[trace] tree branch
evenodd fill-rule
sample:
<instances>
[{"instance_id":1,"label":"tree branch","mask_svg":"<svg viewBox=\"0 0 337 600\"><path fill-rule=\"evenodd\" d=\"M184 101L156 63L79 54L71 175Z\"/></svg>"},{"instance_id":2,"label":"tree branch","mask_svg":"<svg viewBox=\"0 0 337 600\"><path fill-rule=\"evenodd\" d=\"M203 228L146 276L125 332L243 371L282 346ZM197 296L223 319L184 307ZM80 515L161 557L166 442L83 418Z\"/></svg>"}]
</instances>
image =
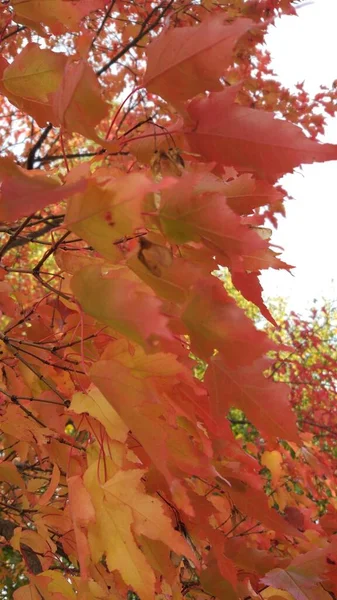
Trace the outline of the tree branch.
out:
<instances>
[{"instance_id":1,"label":"tree branch","mask_svg":"<svg viewBox=\"0 0 337 600\"><path fill-rule=\"evenodd\" d=\"M52 162L58 160L64 160L65 156L67 159L80 158L88 158L100 155L105 153L104 149L94 152L72 153L58 155L47 155L43 157L34 159L34 162L39 162L42 164L48 162ZM119 151L121 152L107 153L107 156L126 155L130 153L125 151Z\"/></svg>"},{"instance_id":2,"label":"tree branch","mask_svg":"<svg viewBox=\"0 0 337 600\"><path fill-rule=\"evenodd\" d=\"M53 221L48 223L43 227L36 231L29 233L25 236L21 236L16 232L12 234L8 232L6 232L14 238L8 241L1 251L1 257L7 252L11 249L21 247L29 243L33 243L37 241L41 237L53 229L60 226L63 223L64 215L52 217Z\"/></svg>"},{"instance_id":3,"label":"tree branch","mask_svg":"<svg viewBox=\"0 0 337 600\"><path fill-rule=\"evenodd\" d=\"M91 48L92 48L95 42L100 35L104 27L106 22L110 15L116 1L117 0L112 0L107 10L99 27L91 43Z\"/></svg>"},{"instance_id":4,"label":"tree branch","mask_svg":"<svg viewBox=\"0 0 337 600\"><path fill-rule=\"evenodd\" d=\"M170 0L165 7L165 1L159 5L152 10L143 22L143 24L137 36L127 44L111 59L96 72L97 77L99 77L105 72L125 54L133 47L137 45L140 40L144 37L158 25L161 20L165 15L173 4L174 0ZM164 8L160 14L152 24L146 27L156 12L161 9Z\"/></svg>"},{"instance_id":5,"label":"tree branch","mask_svg":"<svg viewBox=\"0 0 337 600\"><path fill-rule=\"evenodd\" d=\"M38 151L41 147L43 143L46 139L53 126L50 122L45 128L37 141L30 150L28 155L27 162L27 168L28 170L32 170L34 168L35 156Z\"/></svg>"},{"instance_id":6,"label":"tree branch","mask_svg":"<svg viewBox=\"0 0 337 600\"><path fill-rule=\"evenodd\" d=\"M18 26L17 29L14 30L10 32L4 36L2 38L1 42L3 42L7 39L13 36L26 29L28 28L25 26Z\"/></svg>"}]
</instances>

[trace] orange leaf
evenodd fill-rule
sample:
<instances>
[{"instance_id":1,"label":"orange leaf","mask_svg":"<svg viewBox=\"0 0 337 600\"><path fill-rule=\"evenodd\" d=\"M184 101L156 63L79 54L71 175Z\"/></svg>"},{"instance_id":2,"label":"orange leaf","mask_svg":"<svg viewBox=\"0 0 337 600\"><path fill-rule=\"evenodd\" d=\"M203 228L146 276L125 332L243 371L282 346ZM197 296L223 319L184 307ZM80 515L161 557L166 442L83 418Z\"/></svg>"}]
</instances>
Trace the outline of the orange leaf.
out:
<instances>
[{"instance_id":1,"label":"orange leaf","mask_svg":"<svg viewBox=\"0 0 337 600\"><path fill-rule=\"evenodd\" d=\"M254 179L251 174L246 173L239 176L224 184L223 192L227 199L227 204L235 213L244 215L252 213L254 208L267 205L273 205L281 201L284 197L284 193L267 182Z\"/></svg>"},{"instance_id":2,"label":"orange leaf","mask_svg":"<svg viewBox=\"0 0 337 600\"><path fill-rule=\"evenodd\" d=\"M86 393L78 392L73 396L69 409L78 414L88 413L91 416L95 418L104 426L107 433L112 440L117 440L121 442L125 442L128 432L128 428L123 422L115 410L98 389L93 386Z\"/></svg>"},{"instance_id":3,"label":"orange leaf","mask_svg":"<svg viewBox=\"0 0 337 600\"><path fill-rule=\"evenodd\" d=\"M224 417L232 406L241 409L252 423L266 436L273 439L278 437L301 444L297 430L295 416L290 407L288 398L289 392L288 386L279 382L275 383L272 379L265 377L263 373L269 367L269 361L263 358L256 361L251 365L228 369L220 354L211 359L205 381L210 394L212 411L214 418Z\"/></svg>"},{"instance_id":4,"label":"orange leaf","mask_svg":"<svg viewBox=\"0 0 337 600\"><path fill-rule=\"evenodd\" d=\"M273 346L272 342L268 339L265 333L256 330L252 323L244 313L228 295L220 281L213 279L208 280L204 279L199 282L191 291L189 299L184 308L182 319L187 328L191 341L191 351L201 358L208 359L216 349L222 352L222 359L231 367L250 363Z\"/></svg>"},{"instance_id":5,"label":"orange leaf","mask_svg":"<svg viewBox=\"0 0 337 600\"><path fill-rule=\"evenodd\" d=\"M144 79L144 84L150 92L158 94L168 101L177 104L189 99L206 90L215 91L223 89L219 79L231 62L233 49L238 39L255 24L249 19L238 19L232 23L227 23L224 17L220 15L212 15L199 25L166 30L152 42L147 50L148 60L147 69Z\"/></svg>"},{"instance_id":6,"label":"orange leaf","mask_svg":"<svg viewBox=\"0 0 337 600\"><path fill-rule=\"evenodd\" d=\"M164 513L163 504L158 497L154 497L145 493L141 480L145 473L144 471L137 469L138 470L118 471L113 478L106 482L103 487L105 497L108 503L112 502L118 502L123 506L128 507L132 510L133 516L133 530L136 535L143 535L153 540L161 541L175 552L195 560L195 557L189 546L183 536L173 528L170 518Z\"/></svg>"},{"instance_id":7,"label":"orange leaf","mask_svg":"<svg viewBox=\"0 0 337 600\"><path fill-rule=\"evenodd\" d=\"M48 504L56 490L60 480L60 471L57 465L58 464L54 464L49 486L47 490L42 495L38 500L38 504L42 506L44 506Z\"/></svg>"},{"instance_id":8,"label":"orange leaf","mask_svg":"<svg viewBox=\"0 0 337 600\"><path fill-rule=\"evenodd\" d=\"M7 96L10 101L29 114L35 119L40 126L44 126L47 121L53 122L54 118L54 114L51 102L51 94L56 91L61 81L64 67L67 59L65 55L61 53L57 53L47 49L41 49L37 44L29 43L10 65L1 64L3 69L1 87L1 93Z\"/></svg>"},{"instance_id":9,"label":"orange leaf","mask_svg":"<svg viewBox=\"0 0 337 600\"><path fill-rule=\"evenodd\" d=\"M135 173L114 179L111 177L103 176L88 180L88 186L85 193L80 193L71 197L68 202L65 223L68 228L90 244L105 257L117 263L122 258L122 254L114 242L133 233L136 229L144 226L143 219L141 214L143 199L154 187L153 182L145 175L141 173Z\"/></svg>"},{"instance_id":10,"label":"orange leaf","mask_svg":"<svg viewBox=\"0 0 337 600\"><path fill-rule=\"evenodd\" d=\"M263 300L262 295L263 289L258 278L258 273L248 273L232 272L232 281L237 290L240 291L245 298L256 305L260 310L262 315L271 323L277 328L277 324Z\"/></svg>"},{"instance_id":11,"label":"orange leaf","mask_svg":"<svg viewBox=\"0 0 337 600\"><path fill-rule=\"evenodd\" d=\"M261 592L261 597L265 600L294 600L294 597L292 596L287 592L271 587L269 587Z\"/></svg>"},{"instance_id":12,"label":"orange leaf","mask_svg":"<svg viewBox=\"0 0 337 600\"><path fill-rule=\"evenodd\" d=\"M24 493L26 485L24 481L17 469L11 462L6 462L4 461L0 463L0 479L3 483L7 483L19 487Z\"/></svg>"},{"instance_id":13,"label":"orange leaf","mask_svg":"<svg viewBox=\"0 0 337 600\"><path fill-rule=\"evenodd\" d=\"M185 134L193 152L200 154L205 160L214 161L223 165L232 166L237 170L256 173L258 177L265 178L272 183L286 173L291 172L298 166L304 163L323 162L331 160L337 160L337 145L329 144L322 144L307 138L299 127L289 122L275 119L274 114L242 106L235 102L237 87L233 86L218 93L213 93L207 98L193 100L188 108L189 116L196 125L189 130L185 129Z\"/></svg>"},{"instance_id":14,"label":"orange leaf","mask_svg":"<svg viewBox=\"0 0 337 600\"><path fill-rule=\"evenodd\" d=\"M183 471L190 475L198 473L202 476L208 476L213 473L209 458L203 451L201 434L195 429L193 433L184 428L185 421L179 422L177 416L182 414L168 402L167 397L174 393L175 387L179 380L178 375L182 368L174 355L160 353L145 355L141 348L135 348L133 357L127 350L128 346L124 340L112 344L109 359L96 362L91 369L91 378L133 433L153 462L156 467L164 476L171 486L176 478Z\"/></svg>"},{"instance_id":15,"label":"orange leaf","mask_svg":"<svg viewBox=\"0 0 337 600\"><path fill-rule=\"evenodd\" d=\"M90 555L87 534L87 530L90 524L94 523L96 519L96 513L89 494L83 483L82 476L75 475L67 478L68 488L70 513L73 523L79 563L82 577L87 580L88 574L88 567Z\"/></svg>"},{"instance_id":16,"label":"orange leaf","mask_svg":"<svg viewBox=\"0 0 337 600\"><path fill-rule=\"evenodd\" d=\"M171 522L164 512L162 503L159 498L151 496L145 493L141 479L146 473L142 470L117 471L104 485L100 485L97 479L97 464L93 463L87 471L84 478L86 486L92 497L96 511L96 523L89 526L89 540L94 560L98 561L105 552L108 567L111 571L118 570L121 574L126 584L132 586L139 596L147 600L153 599L154 593L155 578L153 572L144 555L139 548L136 536L144 535L151 539L161 541L177 552L193 558L190 549L186 542L173 527Z\"/></svg>"},{"instance_id":17,"label":"orange leaf","mask_svg":"<svg viewBox=\"0 0 337 600\"><path fill-rule=\"evenodd\" d=\"M80 20L91 12L104 7L106 0L80 0L80 2L70 2L62 0L12 0L12 4L15 10L15 15L18 22L26 25L36 30L43 35L42 25L47 26L56 36L67 31L67 30L74 31L78 30Z\"/></svg>"},{"instance_id":18,"label":"orange leaf","mask_svg":"<svg viewBox=\"0 0 337 600\"><path fill-rule=\"evenodd\" d=\"M0 158L0 179L1 183L0 206L0 219L6 221L12 222L23 216L27 216L45 207L50 204L58 203L67 198L68 196L85 189L86 183L84 179L79 180L78 182L61 185L58 178L48 176L38 171L29 171L22 168L17 165L8 158Z\"/></svg>"},{"instance_id":19,"label":"orange leaf","mask_svg":"<svg viewBox=\"0 0 337 600\"><path fill-rule=\"evenodd\" d=\"M190 241L202 242L217 255L217 259L222 262L219 255L223 254L230 265L232 257L240 257L245 254L254 255L255 251L263 248L267 245L255 232L242 223L241 218L229 208L225 196L207 189L207 184L203 190L203 176L182 176L176 185L162 193L162 203L160 209L160 219L164 232L168 239L177 244L183 244Z\"/></svg>"},{"instance_id":20,"label":"orange leaf","mask_svg":"<svg viewBox=\"0 0 337 600\"><path fill-rule=\"evenodd\" d=\"M272 477L271 481L275 489L278 484L282 473L282 457L280 452L276 450L271 451L266 451L262 454L261 459L261 464L265 466L270 470Z\"/></svg>"},{"instance_id":21,"label":"orange leaf","mask_svg":"<svg viewBox=\"0 0 337 600\"><path fill-rule=\"evenodd\" d=\"M255 489L239 479L226 476L228 485L224 488L231 498L234 504L242 513L260 522L270 530L274 531L283 536L288 535L302 539L304 535L290 524L274 509L269 507L267 497L263 490ZM218 467L218 468L221 473L221 467Z\"/></svg>"},{"instance_id":22,"label":"orange leaf","mask_svg":"<svg viewBox=\"0 0 337 600\"><path fill-rule=\"evenodd\" d=\"M217 598L220 600L239 600L239 597L229 581L228 581L222 576L214 558L212 558L209 563L206 569L201 572L200 579L201 584L203 588L208 594Z\"/></svg>"},{"instance_id":23,"label":"orange leaf","mask_svg":"<svg viewBox=\"0 0 337 600\"><path fill-rule=\"evenodd\" d=\"M128 338L141 344L151 346L155 339L161 337L170 339L171 335L167 327L167 318L161 314L161 301L151 292L153 291L140 281L127 269L123 267L110 270L108 274L104 274L101 266L85 266L73 276L71 284L72 290L85 312L99 321L108 325Z\"/></svg>"},{"instance_id":24,"label":"orange leaf","mask_svg":"<svg viewBox=\"0 0 337 600\"><path fill-rule=\"evenodd\" d=\"M262 581L267 584L288 592L293 596L295 600L329 600L330 594L321 587L318 583L324 580L324 573L327 567L326 558L326 551L319 548L316 548L304 554L298 555L286 569L275 568L264 576Z\"/></svg>"},{"instance_id":25,"label":"orange leaf","mask_svg":"<svg viewBox=\"0 0 337 600\"><path fill-rule=\"evenodd\" d=\"M101 141L95 133L95 128L108 114L109 106L101 99L100 87L96 76L93 71L83 59L79 60L72 57L67 60L59 87L53 96L53 106L56 117L56 123L60 123L62 127L69 131L75 131L81 134L87 138L92 139L98 143Z\"/></svg>"}]
</instances>

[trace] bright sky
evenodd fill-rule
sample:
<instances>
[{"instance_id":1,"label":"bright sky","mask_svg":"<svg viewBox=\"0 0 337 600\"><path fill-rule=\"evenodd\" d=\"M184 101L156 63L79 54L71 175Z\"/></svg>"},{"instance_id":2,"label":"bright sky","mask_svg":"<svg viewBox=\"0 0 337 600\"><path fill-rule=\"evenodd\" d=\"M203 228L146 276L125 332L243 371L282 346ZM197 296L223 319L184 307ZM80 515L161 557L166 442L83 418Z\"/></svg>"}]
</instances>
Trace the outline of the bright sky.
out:
<instances>
[{"instance_id":1,"label":"bright sky","mask_svg":"<svg viewBox=\"0 0 337 600\"><path fill-rule=\"evenodd\" d=\"M264 297L288 296L290 308L301 311L315 298L319 300L323 297L337 300L337 161L324 164L305 165L300 172L284 177L281 183L295 200L286 202L287 218L279 220L279 229L273 233L273 242L285 248L281 257L289 264L296 266L293 271L294 277L281 271L271 270L262 275L261 282L265 292ZM284 85L290 87L301 81L305 80L305 89L313 94L319 91L320 84L330 85L337 77L337 0L311 0L311 4L304 6L298 10L298 16L283 17L277 21L276 27L271 27L267 39L267 45L273 57L273 69ZM324 141L337 144L337 118L330 118Z\"/></svg>"}]
</instances>

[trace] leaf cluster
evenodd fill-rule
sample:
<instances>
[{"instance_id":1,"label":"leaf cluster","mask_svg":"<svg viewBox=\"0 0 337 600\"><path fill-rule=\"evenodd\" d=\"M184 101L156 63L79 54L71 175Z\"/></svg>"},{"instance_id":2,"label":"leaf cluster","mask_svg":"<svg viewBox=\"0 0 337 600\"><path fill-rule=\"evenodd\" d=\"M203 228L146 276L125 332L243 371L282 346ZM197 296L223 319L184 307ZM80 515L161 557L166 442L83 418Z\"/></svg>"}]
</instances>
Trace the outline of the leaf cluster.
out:
<instances>
[{"instance_id":1,"label":"leaf cluster","mask_svg":"<svg viewBox=\"0 0 337 600\"><path fill-rule=\"evenodd\" d=\"M95 0L14 0L1 6L1 134L5 142L0 158L0 305L2 325L0 336L0 539L4 561L5 592L16 600L183 599L241 600L271 598L330 600L335 595L336 519L334 452L319 434L319 428L334 437L334 354L313 325L290 320L283 339L275 316L264 302L259 277L264 268L291 270L272 243L270 226L283 214L286 195L278 179L303 164L337 159L337 145L319 143L315 138L322 130L325 115L335 113L335 87L310 100L301 84L293 95L272 78L269 56L263 45L266 30L278 14L297 14L290 0L212 2ZM272 337L262 328L262 317L275 329ZM225 286L218 271L231 274Z\"/></svg>"}]
</instances>

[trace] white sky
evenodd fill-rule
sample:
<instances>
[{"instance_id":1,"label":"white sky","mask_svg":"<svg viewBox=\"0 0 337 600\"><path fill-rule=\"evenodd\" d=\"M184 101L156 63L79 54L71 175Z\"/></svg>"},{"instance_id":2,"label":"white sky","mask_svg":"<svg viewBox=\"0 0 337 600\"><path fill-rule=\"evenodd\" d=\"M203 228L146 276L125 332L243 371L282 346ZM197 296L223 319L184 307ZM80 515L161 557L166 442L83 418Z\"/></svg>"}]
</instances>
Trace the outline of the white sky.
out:
<instances>
[{"instance_id":1,"label":"white sky","mask_svg":"<svg viewBox=\"0 0 337 600\"><path fill-rule=\"evenodd\" d=\"M324 297L337 300L337 161L323 164L306 165L297 173L284 177L281 183L295 200L286 202L287 217L279 219L279 229L273 233L273 242L285 248L281 258L289 264L296 266L293 272L294 276L281 271L271 270L260 277L265 297L281 296L289 298L289 308L301 311L315 299ZM283 17L277 21L276 27L270 27L267 39L267 46L273 57L272 67L283 84L290 88L298 82L305 81L305 89L313 94L319 91L320 84L330 85L337 77L337 0L312 0L311 4L304 6L298 10L298 16ZM324 141L337 144L337 118L330 118Z\"/></svg>"}]
</instances>

